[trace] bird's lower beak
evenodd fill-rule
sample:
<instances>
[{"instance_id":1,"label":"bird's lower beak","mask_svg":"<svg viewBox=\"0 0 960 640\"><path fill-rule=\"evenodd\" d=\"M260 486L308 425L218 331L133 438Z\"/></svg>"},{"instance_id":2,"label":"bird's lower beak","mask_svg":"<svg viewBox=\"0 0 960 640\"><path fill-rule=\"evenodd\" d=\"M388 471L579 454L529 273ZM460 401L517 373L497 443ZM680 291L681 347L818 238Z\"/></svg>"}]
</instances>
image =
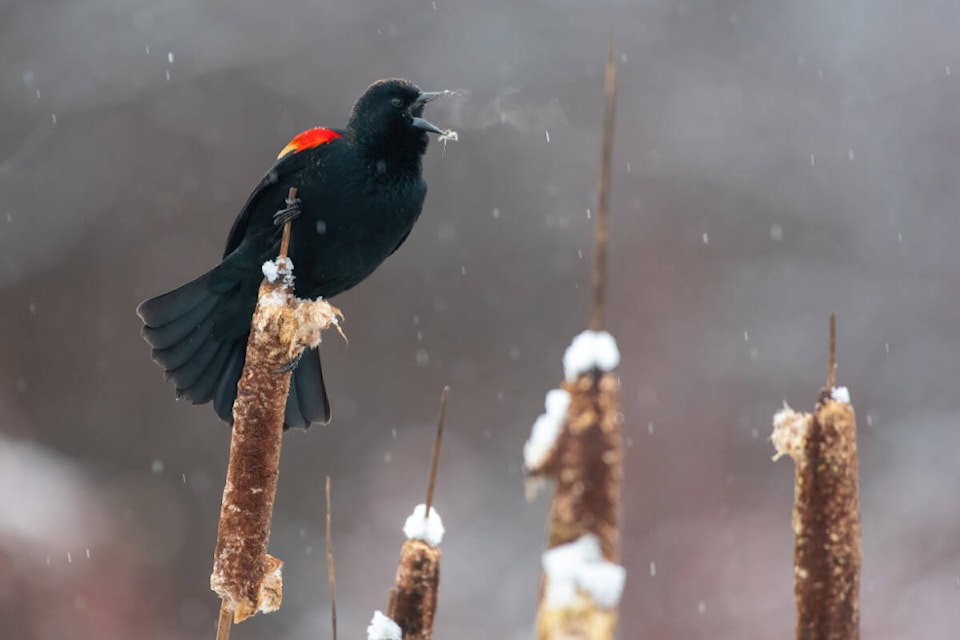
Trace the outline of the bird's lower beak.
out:
<instances>
[{"instance_id":1,"label":"bird's lower beak","mask_svg":"<svg viewBox=\"0 0 960 640\"><path fill-rule=\"evenodd\" d=\"M414 116L411 123L413 127L426 131L441 134L446 134L444 130L423 118L421 116L424 105L440 97L453 93L449 91L435 91L433 92L421 92L414 102L411 106L411 112Z\"/></svg>"},{"instance_id":2,"label":"bird's lower beak","mask_svg":"<svg viewBox=\"0 0 960 640\"><path fill-rule=\"evenodd\" d=\"M411 124L414 127L423 130L440 134L444 134L445 131L432 123L421 117L413 117Z\"/></svg>"}]
</instances>

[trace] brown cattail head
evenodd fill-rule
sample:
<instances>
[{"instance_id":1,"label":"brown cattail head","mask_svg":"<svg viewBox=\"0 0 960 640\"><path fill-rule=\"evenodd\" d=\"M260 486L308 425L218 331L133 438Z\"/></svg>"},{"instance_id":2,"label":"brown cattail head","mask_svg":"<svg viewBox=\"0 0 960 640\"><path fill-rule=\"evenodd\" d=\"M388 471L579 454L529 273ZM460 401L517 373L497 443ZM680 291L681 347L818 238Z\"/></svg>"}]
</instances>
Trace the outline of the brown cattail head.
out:
<instances>
[{"instance_id":1,"label":"brown cattail head","mask_svg":"<svg viewBox=\"0 0 960 640\"><path fill-rule=\"evenodd\" d=\"M585 331L576 337L564 356L565 380L560 389L547 393L546 412L537 421L524 450L525 467L529 476L552 480L556 487L550 511L548 544L550 548L574 541L589 533L599 538L605 561L619 560L620 545L618 528L622 481L622 445L621 418L618 401L619 379L612 370L620 360L615 340L606 332Z\"/></svg>"},{"instance_id":2,"label":"brown cattail head","mask_svg":"<svg viewBox=\"0 0 960 640\"><path fill-rule=\"evenodd\" d=\"M399 625L403 632L403 640L430 640L437 606L437 597L439 585L441 552L439 548L419 539L408 539L403 546L396 576L396 585L391 597L387 615Z\"/></svg>"},{"instance_id":3,"label":"brown cattail head","mask_svg":"<svg viewBox=\"0 0 960 640\"><path fill-rule=\"evenodd\" d=\"M222 598L225 608L233 613L235 622L240 622L258 612L270 612L279 608L282 595L281 561L266 554L278 475L283 419L291 372L283 370L303 347L318 342L320 330L336 323L340 313L324 301L299 301L292 295L292 273L288 261L283 269L265 268L268 278L261 284L257 308L253 317L244 368L238 387L228 470L223 496L211 588Z\"/></svg>"},{"instance_id":4,"label":"brown cattail head","mask_svg":"<svg viewBox=\"0 0 960 640\"><path fill-rule=\"evenodd\" d=\"M820 638L842 640L857 640L859 636L859 586L861 563L861 529L858 493L858 470L855 415L846 389L842 387L822 390L814 414L801 414L787 408L775 415L773 440L778 456L788 454L795 460L795 501L792 520L795 537L794 573L797 614L796 639L801 640Z\"/></svg>"},{"instance_id":5,"label":"brown cattail head","mask_svg":"<svg viewBox=\"0 0 960 640\"><path fill-rule=\"evenodd\" d=\"M563 385L571 397L566 427L558 444L558 453L555 496L551 506L549 548L570 542L588 533L598 536L605 560L617 562L620 554L619 516L622 481L622 439L618 401L619 380L615 374L607 372L583 375L574 382Z\"/></svg>"}]
</instances>

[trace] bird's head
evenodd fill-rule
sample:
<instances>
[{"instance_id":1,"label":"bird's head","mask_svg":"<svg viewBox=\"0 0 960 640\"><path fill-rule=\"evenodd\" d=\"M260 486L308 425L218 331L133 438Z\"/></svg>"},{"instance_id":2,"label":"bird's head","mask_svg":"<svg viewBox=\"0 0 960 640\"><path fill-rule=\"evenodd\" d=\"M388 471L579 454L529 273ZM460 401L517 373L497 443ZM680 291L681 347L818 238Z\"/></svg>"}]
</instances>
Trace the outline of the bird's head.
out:
<instances>
[{"instance_id":1,"label":"bird's head","mask_svg":"<svg viewBox=\"0 0 960 640\"><path fill-rule=\"evenodd\" d=\"M448 93L444 91L436 92L425 92L409 81L402 79L387 79L377 81L369 87L354 105L348 126L360 143L369 147L388 149L393 153L399 151L415 153L419 156L425 152L428 142L427 132L442 134L448 133L423 117L424 106L429 102Z\"/></svg>"}]
</instances>

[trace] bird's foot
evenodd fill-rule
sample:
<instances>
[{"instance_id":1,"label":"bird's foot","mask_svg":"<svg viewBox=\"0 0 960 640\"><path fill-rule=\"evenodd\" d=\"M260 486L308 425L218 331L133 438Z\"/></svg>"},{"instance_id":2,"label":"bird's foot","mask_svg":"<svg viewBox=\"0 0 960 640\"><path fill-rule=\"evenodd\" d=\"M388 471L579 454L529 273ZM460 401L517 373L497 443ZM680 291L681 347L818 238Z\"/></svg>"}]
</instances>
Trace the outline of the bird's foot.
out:
<instances>
[{"instance_id":1,"label":"bird's foot","mask_svg":"<svg viewBox=\"0 0 960 640\"><path fill-rule=\"evenodd\" d=\"M299 198L289 198L285 200L287 207L275 213L273 219L275 225L281 227L287 223L296 219L301 213L300 206L301 202Z\"/></svg>"},{"instance_id":2,"label":"bird's foot","mask_svg":"<svg viewBox=\"0 0 960 640\"><path fill-rule=\"evenodd\" d=\"M273 373L279 374L289 372L296 368L300 361L303 355L304 351L302 349L292 360L278 369L274 370Z\"/></svg>"}]
</instances>

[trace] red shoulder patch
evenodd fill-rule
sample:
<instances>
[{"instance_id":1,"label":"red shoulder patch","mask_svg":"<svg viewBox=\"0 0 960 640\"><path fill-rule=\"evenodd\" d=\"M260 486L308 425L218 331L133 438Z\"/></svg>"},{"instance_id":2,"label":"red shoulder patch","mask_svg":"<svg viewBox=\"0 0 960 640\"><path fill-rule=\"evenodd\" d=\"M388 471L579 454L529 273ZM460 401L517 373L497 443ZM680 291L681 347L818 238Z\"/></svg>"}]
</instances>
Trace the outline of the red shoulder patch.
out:
<instances>
[{"instance_id":1,"label":"red shoulder patch","mask_svg":"<svg viewBox=\"0 0 960 640\"><path fill-rule=\"evenodd\" d=\"M318 127L304 131L294 137L286 147L278 154L278 159L290 153L298 153L303 150L316 147L342 137L339 133L330 129L322 128Z\"/></svg>"}]
</instances>

